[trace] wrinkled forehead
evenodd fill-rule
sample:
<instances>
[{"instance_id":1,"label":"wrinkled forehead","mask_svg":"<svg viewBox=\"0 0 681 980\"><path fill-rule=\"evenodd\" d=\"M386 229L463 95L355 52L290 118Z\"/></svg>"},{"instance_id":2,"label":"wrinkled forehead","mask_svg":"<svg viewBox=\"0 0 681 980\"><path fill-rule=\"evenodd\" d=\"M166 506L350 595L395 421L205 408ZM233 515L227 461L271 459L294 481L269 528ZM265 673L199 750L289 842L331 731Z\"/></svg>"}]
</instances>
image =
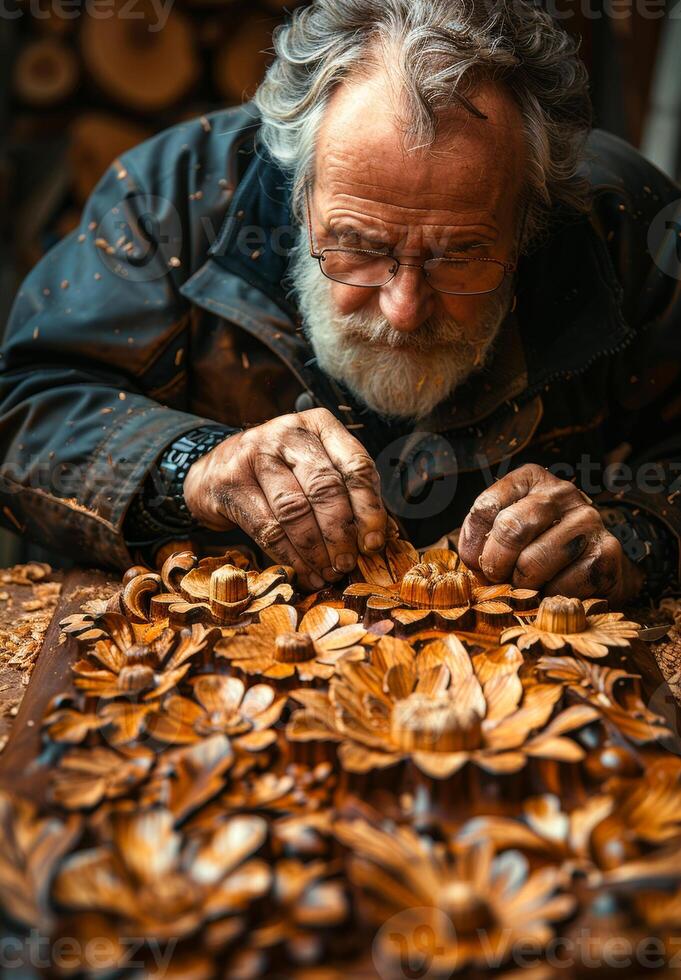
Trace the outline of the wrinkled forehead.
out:
<instances>
[{"instance_id":1,"label":"wrinkled forehead","mask_svg":"<svg viewBox=\"0 0 681 980\"><path fill-rule=\"evenodd\" d=\"M435 215L483 214L498 222L514 212L526 174L526 158L521 115L511 95L500 85L484 82L469 98L489 118L481 120L459 105L437 115L437 137L433 145L417 147L406 135L404 99L395 94L387 77L380 75L336 87L330 101L319 132L315 162L316 197L323 209L341 207L365 201L370 212L380 206L383 218L389 221L417 220Z\"/></svg>"}]
</instances>

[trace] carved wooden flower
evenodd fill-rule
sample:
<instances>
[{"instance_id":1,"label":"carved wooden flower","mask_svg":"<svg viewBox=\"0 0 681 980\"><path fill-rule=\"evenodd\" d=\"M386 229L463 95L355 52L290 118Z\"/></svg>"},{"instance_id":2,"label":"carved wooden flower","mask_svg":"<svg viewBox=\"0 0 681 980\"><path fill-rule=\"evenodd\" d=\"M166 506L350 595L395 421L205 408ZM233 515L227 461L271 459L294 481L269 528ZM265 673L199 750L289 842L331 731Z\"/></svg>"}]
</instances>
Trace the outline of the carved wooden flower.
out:
<instances>
[{"instance_id":1,"label":"carved wooden flower","mask_svg":"<svg viewBox=\"0 0 681 980\"><path fill-rule=\"evenodd\" d=\"M340 663L338 675L331 680L329 692L302 689L291 695L305 707L293 714L286 733L292 741L330 740L340 742L338 753L342 766L350 772L365 772L410 759L425 773L437 779L449 777L469 761L492 773L517 772L531 756L571 762L583 758L584 750L565 735L598 718L598 711L589 705L575 705L552 716L561 695L561 685L532 682L524 686L518 674L523 658L512 645L471 658L459 640L452 635L430 643L418 655L404 642L382 639L374 650L373 663Z\"/></svg>"},{"instance_id":2,"label":"carved wooden flower","mask_svg":"<svg viewBox=\"0 0 681 980\"><path fill-rule=\"evenodd\" d=\"M420 557L416 549L405 541L394 539L389 541L383 555L368 557L359 555L358 566L365 581L352 583L342 594L346 605L364 615L366 625L383 618L392 618L405 633L429 628L467 630L480 629L498 632L514 622L513 610L530 608L536 604L537 592L530 590L518 590L508 586L484 586L461 562L456 553L445 549L430 549Z\"/></svg>"},{"instance_id":3,"label":"carved wooden flower","mask_svg":"<svg viewBox=\"0 0 681 980\"><path fill-rule=\"evenodd\" d=\"M40 928L45 935L49 932L51 919L48 897L52 877L61 858L74 844L81 830L80 818L72 814L65 820L39 814L35 805L17 795L0 790L0 909L13 921L29 928Z\"/></svg>"},{"instance_id":4,"label":"carved wooden flower","mask_svg":"<svg viewBox=\"0 0 681 980\"><path fill-rule=\"evenodd\" d=\"M216 646L216 653L230 660L233 666L247 674L257 674L273 679L285 679L297 675L301 680L328 679L334 672L334 665L342 658L364 658L365 649L358 646L367 635L367 630L356 621L356 615L350 611L322 605L315 606L305 613L299 623L297 610L289 605L276 605L264 610L260 616L260 622L247 628L244 632L220 641Z\"/></svg>"},{"instance_id":5,"label":"carved wooden flower","mask_svg":"<svg viewBox=\"0 0 681 980\"><path fill-rule=\"evenodd\" d=\"M82 749L74 749L65 754L52 774L51 791L53 800L65 809L87 809L97 805L103 800L121 797L140 784L148 775L155 760L155 753L142 746L119 751L103 746L95 746Z\"/></svg>"},{"instance_id":6,"label":"carved wooden flower","mask_svg":"<svg viewBox=\"0 0 681 980\"><path fill-rule=\"evenodd\" d=\"M176 823L183 822L191 814L203 807L224 788L226 776L235 759L235 754L228 738L222 734L216 734L176 749L170 749L160 754L151 777L142 790L141 799L144 806L161 806L173 813Z\"/></svg>"},{"instance_id":7,"label":"carved wooden flower","mask_svg":"<svg viewBox=\"0 0 681 980\"><path fill-rule=\"evenodd\" d=\"M70 855L64 863L55 883L54 894L57 901L70 910L96 911L117 917L121 935L161 940L182 938L196 931L205 921L238 913L263 896L270 886L271 873L265 861L251 857L262 847L267 835L266 822L257 816L233 817L202 838L185 840L175 828L172 814L162 807L139 813L117 813L112 818L112 838L110 843Z\"/></svg>"},{"instance_id":8,"label":"carved wooden flower","mask_svg":"<svg viewBox=\"0 0 681 980\"><path fill-rule=\"evenodd\" d=\"M150 613L155 619L168 617L172 626L180 626L198 622L226 627L234 627L252 622L262 610L277 602L288 602L293 596L292 580L293 568L283 565L274 565L262 572L250 571L231 563L225 563L224 558L205 558L180 577L171 575L170 581L177 581L177 592L160 593L151 599ZM194 556L188 556L195 562Z\"/></svg>"},{"instance_id":9,"label":"carved wooden flower","mask_svg":"<svg viewBox=\"0 0 681 980\"><path fill-rule=\"evenodd\" d=\"M194 699L175 695L168 696L147 719L147 730L159 741L175 744L190 744L218 733L228 735L235 751L251 753L264 751L276 742L277 734L274 727L279 720L287 700L287 695L278 695L270 685L258 684L248 689L240 678L221 675L201 675L191 680Z\"/></svg>"},{"instance_id":10,"label":"carved wooden flower","mask_svg":"<svg viewBox=\"0 0 681 980\"><path fill-rule=\"evenodd\" d=\"M339 928L349 919L350 907L345 883L337 877L341 863L316 860L304 862L294 858L278 860L273 869L273 894L275 900L268 905L268 915L266 921L250 934L243 946L246 951L271 954L267 966L276 970L284 952L290 962L302 965L321 962L325 954L324 938L326 930Z\"/></svg>"},{"instance_id":11,"label":"carved wooden flower","mask_svg":"<svg viewBox=\"0 0 681 980\"><path fill-rule=\"evenodd\" d=\"M678 937L681 924L681 888L677 888L670 894L660 890L654 890L648 888L633 896L633 903L637 914L653 932L656 939L661 939L664 944L668 962L674 961L674 956L678 955Z\"/></svg>"},{"instance_id":12,"label":"carved wooden flower","mask_svg":"<svg viewBox=\"0 0 681 980\"><path fill-rule=\"evenodd\" d=\"M285 855L304 858L321 857L328 859L336 855L337 849L333 833L335 823L338 818L338 812L330 807L310 812L302 812L280 817L271 824L273 847Z\"/></svg>"},{"instance_id":13,"label":"carved wooden flower","mask_svg":"<svg viewBox=\"0 0 681 980\"><path fill-rule=\"evenodd\" d=\"M263 771L253 769L239 778L231 778L226 790L194 816L187 825L187 830L212 826L230 814L249 812L255 812L277 819L293 815L306 815L318 813L325 808L330 808L337 781L331 765L325 761L312 768L298 764L291 764L281 770L270 769Z\"/></svg>"},{"instance_id":14,"label":"carved wooden flower","mask_svg":"<svg viewBox=\"0 0 681 980\"><path fill-rule=\"evenodd\" d=\"M601 868L617 868L644 855L652 848L671 843L681 844L681 760L667 755L649 763L643 775L634 779L613 778L606 783L605 788L613 800L612 810L594 831L593 848Z\"/></svg>"},{"instance_id":15,"label":"carved wooden flower","mask_svg":"<svg viewBox=\"0 0 681 980\"><path fill-rule=\"evenodd\" d=\"M148 643L137 641L133 627L123 615L107 614L108 638L97 640L88 652L88 658L79 660L73 667L75 687L90 696L108 699L120 696L133 696L144 695L145 699L158 697L178 684L189 670L191 660L212 647L220 632L216 629L206 629L197 623L179 633L168 627Z\"/></svg>"},{"instance_id":16,"label":"carved wooden flower","mask_svg":"<svg viewBox=\"0 0 681 980\"><path fill-rule=\"evenodd\" d=\"M517 947L539 951L548 945L555 933L554 923L566 918L575 910L575 898L561 892L561 868L549 865L531 873L526 857L515 849L494 857L492 843L483 841L468 846L443 843L420 837L408 826L383 829L361 821L339 821L335 834L351 850L350 877L365 898L369 913L378 927L390 922L392 928L379 929L373 948L387 976L400 965L401 948L394 942L394 932L414 937L420 933L428 937L429 971L433 976L447 976L469 964L489 967L490 950L495 952L495 965L509 960Z\"/></svg>"},{"instance_id":17,"label":"carved wooden flower","mask_svg":"<svg viewBox=\"0 0 681 980\"><path fill-rule=\"evenodd\" d=\"M595 795L582 805L570 810L564 809L560 799L554 794L544 794L524 801L519 819L497 815L482 815L469 820L457 835L457 839L468 844L490 840L498 851L514 848L534 852L555 862L570 859L572 866L589 867L593 864L591 840L594 829L610 815L615 804L612 795L606 794Z\"/></svg>"},{"instance_id":18,"label":"carved wooden flower","mask_svg":"<svg viewBox=\"0 0 681 980\"><path fill-rule=\"evenodd\" d=\"M625 620L622 613L601 612L588 616L588 611L594 600L583 602L579 599L553 596L542 599L535 621L505 630L501 638L501 642L515 642L520 649L528 649L537 644L547 650L571 649L574 653L593 658L606 657L611 647L624 648L630 646L630 640L638 635L639 624Z\"/></svg>"},{"instance_id":19,"label":"carved wooden flower","mask_svg":"<svg viewBox=\"0 0 681 980\"><path fill-rule=\"evenodd\" d=\"M618 741L622 741L623 737L637 744L643 744L668 737L671 733L664 719L646 706L638 693L640 676L617 668L611 668L576 657L543 656L538 660L537 667L541 675L564 683L572 696L591 705L612 725Z\"/></svg>"},{"instance_id":20,"label":"carved wooden flower","mask_svg":"<svg viewBox=\"0 0 681 980\"><path fill-rule=\"evenodd\" d=\"M81 710L73 697L58 695L49 702L43 724L51 740L58 743L77 744L83 741L90 732L101 730L102 720L94 709Z\"/></svg>"},{"instance_id":21,"label":"carved wooden flower","mask_svg":"<svg viewBox=\"0 0 681 980\"><path fill-rule=\"evenodd\" d=\"M101 732L105 735L107 742L116 747L130 743L141 734L146 717L151 708L150 702L137 703L130 701L109 700L94 707L81 708L71 697L58 696L50 702L43 723L51 740L58 743L73 744L82 743L90 732Z\"/></svg>"}]
</instances>

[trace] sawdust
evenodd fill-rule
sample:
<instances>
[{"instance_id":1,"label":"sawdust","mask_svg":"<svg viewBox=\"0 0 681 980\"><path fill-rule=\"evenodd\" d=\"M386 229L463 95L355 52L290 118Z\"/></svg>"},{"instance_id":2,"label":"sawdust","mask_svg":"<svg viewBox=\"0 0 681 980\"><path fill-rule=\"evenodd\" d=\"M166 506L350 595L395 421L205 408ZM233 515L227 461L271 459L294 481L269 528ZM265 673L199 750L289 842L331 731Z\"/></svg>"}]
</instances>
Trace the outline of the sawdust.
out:
<instances>
[{"instance_id":1,"label":"sawdust","mask_svg":"<svg viewBox=\"0 0 681 980\"><path fill-rule=\"evenodd\" d=\"M646 615L640 618L648 625L664 624L672 623L669 633L662 641L652 644L652 649L662 674L675 698L681 705L681 598L662 598L656 608L648 610Z\"/></svg>"},{"instance_id":2,"label":"sawdust","mask_svg":"<svg viewBox=\"0 0 681 980\"><path fill-rule=\"evenodd\" d=\"M9 721L17 714L61 592L61 581L48 580L52 573L50 565L33 562L0 571L0 582L8 588L0 594L0 669L3 680L0 690L0 752L7 741Z\"/></svg>"},{"instance_id":3,"label":"sawdust","mask_svg":"<svg viewBox=\"0 0 681 980\"><path fill-rule=\"evenodd\" d=\"M0 583L30 586L34 583L42 581L52 574L52 570L51 566L45 563L37 562L31 562L24 564L16 565L0 572Z\"/></svg>"},{"instance_id":4,"label":"sawdust","mask_svg":"<svg viewBox=\"0 0 681 980\"><path fill-rule=\"evenodd\" d=\"M659 606L660 611L666 613L670 619L674 622L676 629L681 628L681 598L665 598L660 601Z\"/></svg>"},{"instance_id":5,"label":"sawdust","mask_svg":"<svg viewBox=\"0 0 681 980\"><path fill-rule=\"evenodd\" d=\"M61 588L61 584L57 582L44 582L46 583L34 584L32 591L34 596L31 600L23 601L21 604L24 611L31 612L46 609L53 611L60 594Z\"/></svg>"},{"instance_id":6,"label":"sawdust","mask_svg":"<svg viewBox=\"0 0 681 980\"><path fill-rule=\"evenodd\" d=\"M19 616L10 627L0 625L0 665L20 668L30 672L50 621L58 598L58 592L49 600L40 600L36 609L29 609ZM34 604L29 602L29 607Z\"/></svg>"},{"instance_id":7,"label":"sawdust","mask_svg":"<svg viewBox=\"0 0 681 980\"><path fill-rule=\"evenodd\" d=\"M120 583L106 583L90 586L82 586L78 588L71 593L71 598L81 603L80 608L82 612L97 613L104 610L106 603L110 597L120 590Z\"/></svg>"}]
</instances>

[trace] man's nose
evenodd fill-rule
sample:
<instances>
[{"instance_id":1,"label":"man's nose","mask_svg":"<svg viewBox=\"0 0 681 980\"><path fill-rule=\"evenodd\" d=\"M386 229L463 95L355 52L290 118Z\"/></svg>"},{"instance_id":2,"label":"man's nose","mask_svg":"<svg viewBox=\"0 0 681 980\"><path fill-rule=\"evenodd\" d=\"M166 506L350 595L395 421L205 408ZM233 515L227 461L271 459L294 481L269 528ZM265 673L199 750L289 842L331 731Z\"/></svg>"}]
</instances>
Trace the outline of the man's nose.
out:
<instances>
[{"instance_id":1,"label":"man's nose","mask_svg":"<svg viewBox=\"0 0 681 980\"><path fill-rule=\"evenodd\" d=\"M379 302L381 312L395 330L408 333L416 330L433 313L434 294L421 268L403 266L399 268L397 275L386 285L380 289Z\"/></svg>"}]
</instances>

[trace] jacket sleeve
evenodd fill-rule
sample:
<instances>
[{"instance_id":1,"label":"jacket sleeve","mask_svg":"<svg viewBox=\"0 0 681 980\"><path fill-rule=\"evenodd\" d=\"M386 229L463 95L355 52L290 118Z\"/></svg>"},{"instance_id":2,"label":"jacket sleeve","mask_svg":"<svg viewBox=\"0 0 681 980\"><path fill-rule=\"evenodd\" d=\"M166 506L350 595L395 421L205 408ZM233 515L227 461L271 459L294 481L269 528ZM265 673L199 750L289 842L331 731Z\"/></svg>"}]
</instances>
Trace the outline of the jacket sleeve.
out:
<instances>
[{"instance_id":1,"label":"jacket sleeve","mask_svg":"<svg viewBox=\"0 0 681 980\"><path fill-rule=\"evenodd\" d=\"M156 138L115 162L101 180L84 209L80 227L47 253L25 280L17 296L6 329L0 367L0 520L9 528L82 563L124 567L132 561L120 531L127 508L162 450L183 432L210 421L187 412L186 366L190 359L189 307L177 290L190 271L196 243L188 240L187 202L191 200L195 166L183 138L175 134L170 141Z\"/></svg>"},{"instance_id":2,"label":"jacket sleeve","mask_svg":"<svg viewBox=\"0 0 681 980\"><path fill-rule=\"evenodd\" d=\"M598 206L599 220L622 291L623 313L635 330L633 341L615 358L610 378L609 443L616 448L613 456L623 463L612 463L603 500L618 501L653 517L673 536L677 557L681 538L681 189L631 148L612 137L608 138L615 151L617 174L601 194Z\"/></svg>"}]
</instances>

